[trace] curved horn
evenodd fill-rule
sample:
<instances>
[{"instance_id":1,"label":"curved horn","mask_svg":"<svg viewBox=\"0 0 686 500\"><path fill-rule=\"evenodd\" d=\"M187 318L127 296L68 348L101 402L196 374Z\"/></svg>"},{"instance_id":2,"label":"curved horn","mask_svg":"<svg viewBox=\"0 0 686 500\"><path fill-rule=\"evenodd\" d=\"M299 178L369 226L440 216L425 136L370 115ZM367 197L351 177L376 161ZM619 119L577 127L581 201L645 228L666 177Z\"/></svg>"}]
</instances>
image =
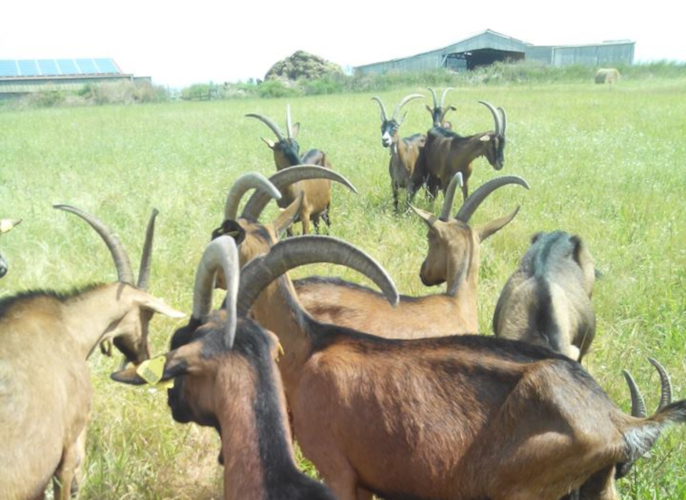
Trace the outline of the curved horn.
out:
<instances>
[{"instance_id":1,"label":"curved horn","mask_svg":"<svg viewBox=\"0 0 686 500\"><path fill-rule=\"evenodd\" d=\"M226 200L224 216L225 220L235 220L237 216L238 207L243 196L248 190L253 189L260 190L268 196L277 200L281 198L281 194L278 189L266 177L259 173L251 172L242 175L235 181L230 190Z\"/></svg>"},{"instance_id":2,"label":"curved horn","mask_svg":"<svg viewBox=\"0 0 686 500\"><path fill-rule=\"evenodd\" d=\"M662 410L666 406L670 404L672 400L672 388L670 379L668 374L665 369L658 361L653 358L647 358L650 362L658 371L661 383L661 397L660 402L658 407L658 411Z\"/></svg>"},{"instance_id":3,"label":"curved horn","mask_svg":"<svg viewBox=\"0 0 686 500\"><path fill-rule=\"evenodd\" d=\"M151 215L148 222L141 260L138 275L137 287L142 290L147 290L150 274L152 259L152 248L155 226L155 220L159 212L156 208L153 208Z\"/></svg>"},{"instance_id":4,"label":"curved horn","mask_svg":"<svg viewBox=\"0 0 686 500\"><path fill-rule=\"evenodd\" d=\"M287 108L287 135L288 139L289 139L293 138L291 136L292 122L290 110L290 106L288 103Z\"/></svg>"},{"instance_id":5,"label":"curved horn","mask_svg":"<svg viewBox=\"0 0 686 500\"><path fill-rule=\"evenodd\" d=\"M396 119L397 115L401 108L409 102L414 99L421 98L425 97L424 96L420 94L412 94L403 98L398 104L395 109L393 113L392 119Z\"/></svg>"},{"instance_id":6,"label":"curved horn","mask_svg":"<svg viewBox=\"0 0 686 500\"><path fill-rule=\"evenodd\" d=\"M444 222L448 220L453 206L455 194L456 189L458 185L461 187L463 186L463 177L461 172L457 172L452 178L448 187L445 193L444 200L442 207L441 214L439 219Z\"/></svg>"},{"instance_id":7,"label":"curved horn","mask_svg":"<svg viewBox=\"0 0 686 500\"><path fill-rule=\"evenodd\" d=\"M384 105L380 98L376 96L375 96L371 98L371 99L377 102L379 105L381 109L382 119L384 122L388 121L387 113Z\"/></svg>"},{"instance_id":8,"label":"curved horn","mask_svg":"<svg viewBox=\"0 0 686 500\"><path fill-rule=\"evenodd\" d=\"M455 217L457 219L467 223L482 202L494 191L499 188L509 184L517 184L529 189L529 185L525 180L518 176L502 176L493 179L483 184L467 198L458 212Z\"/></svg>"},{"instance_id":9,"label":"curved horn","mask_svg":"<svg viewBox=\"0 0 686 500\"><path fill-rule=\"evenodd\" d=\"M97 218L73 206L62 204L57 204L52 206L54 208L67 211L76 214L88 223L101 237L109 249L114 261L118 276L118 281L134 285L134 278L130 262L127 253L116 234L113 232Z\"/></svg>"},{"instance_id":10,"label":"curved horn","mask_svg":"<svg viewBox=\"0 0 686 500\"><path fill-rule=\"evenodd\" d=\"M269 180L282 194L286 187L300 180L313 179L327 179L339 182L344 185L353 192L357 193L356 189L346 178L332 170L316 165L300 165L287 168L279 171L270 177ZM270 200L269 196L263 193L256 191L247 202L240 217L257 221L260 215Z\"/></svg>"},{"instance_id":11,"label":"curved horn","mask_svg":"<svg viewBox=\"0 0 686 500\"><path fill-rule=\"evenodd\" d=\"M279 141L285 141L284 135L281 130L275 122L269 118L259 114L250 113L245 115L247 117L252 117L258 119L264 123L274 132L277 137Z\"/></svg>"},{"instance_id":12,"label":"curved horn","mask_svg":"<svg viewBox=\"0 0 686 500\"><path fill-rule=\"evenodd\" d=\"M504 138L506 134L507 120L507 116L505 111L503 107L499 107L497 108L500 113L501 119L501 134Z\"/></svg>"},{"instance_id":13,"label":"curved horn","mask_svg":"<svg viewBox=\"0 0 686 500\"><path fill-rule=\"evenodd\" d=\"M647 414L645 402L641 393L635 381L631 375L627 370L623 370L623 373L630 390L632 402L631 416L638 418L646 418Z\"/></svg>"},{"instance_id":14,"label":"curved horn","mask_svg":"<svg viewBox=\"0 0 686 500\"><path fill-rule=\"evenodd\" d=\"M443 108L445 98L448 92L453 90L453 88L452 87L448 87L443 91L440 102L440 107Z\"/></svg>"},{"instance_id":15,"label":"curved horn","mask_svg":"<svg viewBox=\"0 0 686 500\"><path fill-rule=\"evenodd\" d=\"M482 104L488 108L493 116L495 123L495 135L503 135L502 130L502 125L500 119L500 115L498 111L494 107L494 106L487 102L479 100L478 102Z\"/></svg>"},{"instance_id":16,"label":"curved horn","mask_svg":"<svg viewBox=\"0 0 686 500\"><path fill-rule=\"evenodd\" d=\"M396 305L399 299L398 292L393 281L379 263L360 249L346 242L331 237L321 236L301 236L282 241L273 246L267 254L254 259L243 267L240 280L238 310L238 315L245 315L261 292L265 288L274 280L291 269L309 264L323 262L343 265L356 270L370 278L382 291L391 304Z\"/></svg>"},{"instance_id":17,"label":"curved horn","mask_svg":"<svg viewBox=\"0 0 686 500\"><path fill-rule=\"evenodd\" d=\"M235 335L237 321L236 310L236 303L239 281L239 262L238 253L234 239L225 235L212 240L206 247L197 269L193 297L193 317L204 323L207 319L211 310L215 276L220 269L224 272L227 293L225 303L226 315L225 339L227 347L232 347Z\"/></svg>"},{"instance_id":18,"label":"curved horn","mask_svg":"<svg viewBox=\"0 0 686 500\"><path fill-rule=\"evenodd\" d=\"M435 90L431 88L427 87L427 89L431 92L433 99L433 107L435 108L439 107L437 98Z\"/></svg>"}]
</instances>

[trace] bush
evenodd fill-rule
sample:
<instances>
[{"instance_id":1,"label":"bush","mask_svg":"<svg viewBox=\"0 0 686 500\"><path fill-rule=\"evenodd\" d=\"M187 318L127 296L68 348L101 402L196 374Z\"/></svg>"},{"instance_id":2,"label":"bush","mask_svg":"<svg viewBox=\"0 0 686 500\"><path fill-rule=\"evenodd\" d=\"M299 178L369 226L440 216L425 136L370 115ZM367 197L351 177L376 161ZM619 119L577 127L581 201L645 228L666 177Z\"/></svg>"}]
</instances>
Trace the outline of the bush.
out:
<instances>
[{"instance_id":1,"label":"bush","mask_svg":"<svg viewBox=\"0 0 686 500\"><path fill-rule=\"evenodd\" d=\"M265 81L257 86L257 96L264 98L272 98L293 97L301 95L303 94L297 87L289 85L282 80L274 79L273 80Z\"/></svg>"}]
</instances>

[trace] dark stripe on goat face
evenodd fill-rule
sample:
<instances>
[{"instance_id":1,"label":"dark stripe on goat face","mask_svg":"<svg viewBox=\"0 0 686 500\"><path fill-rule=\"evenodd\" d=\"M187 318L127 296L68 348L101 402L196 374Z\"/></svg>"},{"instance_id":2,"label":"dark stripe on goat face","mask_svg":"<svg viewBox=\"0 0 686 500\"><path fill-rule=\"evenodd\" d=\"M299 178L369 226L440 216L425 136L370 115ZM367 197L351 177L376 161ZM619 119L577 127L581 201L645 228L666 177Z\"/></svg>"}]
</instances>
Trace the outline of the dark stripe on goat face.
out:
<instances>
[{"instance_id":1,"label":"dark stripe on goat face","mask_svg":"<svg viewBox=\"0 0 686 500\"><path fill-rule=\"evenodd\" d=\"M299 165L301 163L299 155L299 144L293 139L286 139L275 144L274 150L275 156L285 160L285 164L277 160L277 166L278 170L291 166Z\"/></svg>"}]
</instances>

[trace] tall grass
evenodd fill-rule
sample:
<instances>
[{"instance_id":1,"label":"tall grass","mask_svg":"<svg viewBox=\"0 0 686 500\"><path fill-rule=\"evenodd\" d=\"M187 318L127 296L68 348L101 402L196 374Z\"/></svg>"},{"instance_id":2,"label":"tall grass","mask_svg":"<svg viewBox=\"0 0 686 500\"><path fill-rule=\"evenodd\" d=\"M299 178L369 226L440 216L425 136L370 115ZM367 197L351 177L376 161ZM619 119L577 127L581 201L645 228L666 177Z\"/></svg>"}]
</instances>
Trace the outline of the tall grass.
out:
<instances>
[{"instance_id":1,"label":"tall grass","mask_svg":"<svg viewBox=\"0 0 686 500\"><path fill-rule=\"evenodd\" d=\"M686 87L684 79L627 79L612 87L586 83L464 86L448 98L457 109L450 118L458 132L469 134L492 129L492 116L475 101L482 98L505 108L509 117L505 173L520 175L530 182L530 192L509 186L494 194L474 216L474 225L502 216L521 203L521 212L509 226L483 244L479 296L479 320L483 334L491 334L490 320L500 289L517 264L534 232L560 229L579 234L587 243L605 277L597 283L594 299L598 321L597 341L584 364L618 405L628 411L629 396L620 371L627 368L636 376L652 408L658 401L658 379L645 357L656 356L671 373L677 397L686 397L685 313L686 255L684 190L686 186ZM243 117L248 112L260 112L281 121L285 113L285 100L248 98L240 100L83 108L1 110L0 118L0 217L24 218L22 225L0 239L0 249L10 263L10 272L0 283L0 296L29 288L68 288L89 282L117 279L108 253L92 230L72 216L52 209L51 203L71 203L98 215L116 230L134 259L140 255L146 218L153 207L160 208L150 290L178 308L189 312L195 266L212 229L221 219L226 191L236 177L247 171L274 172L271 154L258 138L271 134L261 123ZM93 355L89 362L96 392L82 499L209 499L221 496L221 470L217 464L218 440L213 431L172 422L163 393L117 385L108 378L120 360ZM385 265L403 294L428 294L416 276L426 248L424 224L411 214L393 214L386 151L379 146L378 108L367 93L290 98L294 120L303 122L299 139L303 148L320 147L327 152L336 170L348 177L359 190L357 197L335 187L332 208L332 234L361 246ZM665 433L650 458L641 460L630 476L619 483L624 499L670 499L686 497L686 434L681 427ZM173 330L183 322L155 317L152 323L153 352L163 353ZM428 128L429 116L420 103L414 103L401 130L408 135ZM396 102L409 92L424 92L428 82L418 83L380 94L385 102ZM497 175L483 159L476 161L472 188ZM339 268L319 266L298 271L295 276L322 271L359 281L359 276ZM415 202L423 208L436 210L420 194ZM271 206L264 219L277 214Z\"/></svg>"}]
</instances>

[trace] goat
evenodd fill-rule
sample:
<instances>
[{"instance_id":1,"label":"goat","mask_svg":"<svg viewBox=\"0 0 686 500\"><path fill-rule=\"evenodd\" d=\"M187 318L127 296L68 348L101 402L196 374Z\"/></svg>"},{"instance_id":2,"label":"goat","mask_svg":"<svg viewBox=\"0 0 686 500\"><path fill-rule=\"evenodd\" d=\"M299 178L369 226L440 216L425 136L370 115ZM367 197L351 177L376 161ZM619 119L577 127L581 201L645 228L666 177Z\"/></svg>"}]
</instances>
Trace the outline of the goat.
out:
<instances>
[{"instance_id":1,"label":"goat","mask_svg":"<svg viewBox=\"0 0 686 500\"><path fill-rule=\"evenodd\" d=\"M617 83L620 79L620 75L619 71L615 68L599 68L595 75L595 84L610 84Z\"/></svg>"},{"instance_id":2,"label":"goat","mask_svg":"<svg viewBox=\"0 0 686 500\"><path fill-rule=\"evenodd\" d=\"M501 229L513 219L519 208L508 215L473 229L468 224L470 219L482 202L495 190L508 184L518 184L528 189L528 185L523 179L513 176L496 178L483 185L473 193L458 212L455 218L450 217L456 185L460 182L461 174L457 173L450 186L439 217L418 209L412 208L428 226L428 251L420 272L420 277L425 285L430 286L446 282L447 288L445 293L417 297L401 296L398 306L393 308L378 293L368 288L333 278L313 277L295 280L294 284L300 303L317 321L344 326L376 335L394 338L417 338L443 336L455 334L473 333L478 332L477 297L481 242Z\"/></svg>"},{"instance_id":3,"label":"goat","mask_svg":"<svg viewBox=\"0 0 686 500\"><path fill-rule=\"evenodd\" d=\"M319 233L319 222L320 216L329 228L331 223L330 214L330 208L332 189L330 180L324 179L312 179L293 184L282 195L282 199L278 202L280 207L284 208L294 201L300 193L304 193L304 198L298 218L302 224L302 234L308 234L310 221L314 223L315 232ZM293 166L306 164L321 166L328 169L332 168L326 154L321 150L313 149L299 157L299 145L296 140L300 127L299 123L291 124L290 106L287 110L287 138L273 120L260 114L247 114L246 117L251 117L260 120L272 130L279 141L277 142L262 138L265 143L272 149L277 170L287 169ZM292 234L289 227L288 234Z\"/></svg>"},{"instance_id":4,"label":"goat","mask_svg":"<svg viewBox=\"0 0 686 500\"><path fill-rule=\"evenodd\" d=\"M518 268L507 281L500 295L493 315L493 330L497 337L520 340L548 347L573 359L580 361L588 350L595 336L595 316L591 298L595 281L594 260L587 247L579 237L562 231L548 233L537 233L532 239L531 245L523 257Z\"/></svg>"},{"instance_id":5,"label":"goat","mask_svg":"<svg viewBox=\"0 0 686 500\"><path fill-rule=\"evenodd\" d=\"M168 352L161 381L174 380L174 387L168 391L168 400L174 420L181 423L191 422L216 428L222 440L221 456L224 460L224 499L303 500L335 500L328 488L297 470L286 412L282 383L276 363L278 339L249 319L236 317L236 294L239 278L238 257L234 239L222 235L207 246L197 270L194 294L193 313L188 325L178 329L172 337L172 350ZM229 283L224 311L211 313L214 274L223 269L224 282ZM145 383L133 367L113 374L112 378L119 382L138 385Z\"/></svg>"},{"instance_id":6,"label":"goat","mask_svg":"<svg viewBox=\"0 0 686 500\"><path fill-rule=\"evenodd\" d=\"M426 136L422 134L415 134L409 137L400 138L398 131L404 120L404 116L398 119L398 114L404 105L414 99L423 98L422 94L412 94L405 97L397 104L391 118L389 118L384 105L380 98L376 96L371 98L379 104L381 112L381 139L383 147L390 150L389 172L393 194L394 210L398 212L398 193L400 188L407 188L413 173L416 161L420 150L425 144Z\"/></svg>"},{"instance_id":7,"label":"goat","mask_svg":"<svg viewBox=\"0 0 686 500\"><path fill-rule=\"evenodd\" d=\"M15 220L11 219L0 219L0 234L7 233L22 221L22 219ZM4 277L8 271L8 263L0 253L0 278Z\"/></svg>"},{"instance_id":8,"label":"goat","mask_svg":"<svg viewBox=\"0 0 686 500\"><path fill-rule=\"evenodd\" d=\"M417 498L515 500L556 500L579 489L586 499L616 499L615 476L619 477L653 446L665 425L686 422L686 401L662 404L657 413L649 418L625 415L610 400L603 390L578 363L548 349L521 342L475 335L409 340L384 339L339 326L319 323L303 309L287 275L279 276L295 267L321 260L350 264L356 252L350 246L326 237L302 236L277 243L265 254L255 257L242 268L236 316L251 314L257 323L277 334L285 352L278 362L292 415L295 436L305 456L312 461L339 500L369 499L373 493L388 499ZM260 245L247 245L249 238L265 238L265 232L247 235L238 252L256 251Z\"/></svg>"},{"instance_id":9,"label":"goat","mask_svg":"<svg viewBox=\"0 0 686 500\"><path fill-rule=\"evenodd\" d=\"M491 111L495 122L495 130L464 137L442 127L433 127L427 133L427 138L425 146L420 152L411 183L412 187L409 193L411 202L419 186L426 181L426 176L432 174L440 180L440 187L445 192L451 179L457 172L461 172L463 177L462 194L465 201L468 196L468 183L472 173L472 161L484 155L495 170L502 170L504 162L504 153L507 121L506 114L503 108L494 108L490 103L483 101L478 101ZM432 195L436 194L437 188L435 187Z\"/></svg>"},{"instance_id":10,"label":"goat","mask_svg":"<svg viewBox=\"0 0 686 500\"><path fill-rule=\"evenodd\" d=\"M433 101L433 108L426 104L426 108L431 115L432 119L433 127L442 127L446 129L451 129L452 127L451 123L445 121L445 116L450 110L455 111L456 109L453 105L445 107L444 103L447 93L454 88L448 87L442 93L440 101L437 98L435 90L431 88L428 88L432 95Z\"/></svg>"},{"instance_id":11,"label":"goat","mask_svg":"<svg viewBox=\"0 0 686 500\"><path fill-rule=\"evenodd\" d=\"M67 293L51 291L28 291L0 300L0 443L0 490L3 500L41 499L52 477L55 500L67 500L72 490L76 490L85 453L86 426L89 419L92 389L86 360L98 345L111 340L130 362L139 363L149 357L148 325L155 312L176 318L185 316L145 291L150 270L155 211L149 223L137 286L133 285L133 273L125 250L114 233L93 216L67 205L54 205L59 209L74 213L88 222L106 243L114 260L119 280L113 283L92 285Z\"/></svg>"}]
</instances>

